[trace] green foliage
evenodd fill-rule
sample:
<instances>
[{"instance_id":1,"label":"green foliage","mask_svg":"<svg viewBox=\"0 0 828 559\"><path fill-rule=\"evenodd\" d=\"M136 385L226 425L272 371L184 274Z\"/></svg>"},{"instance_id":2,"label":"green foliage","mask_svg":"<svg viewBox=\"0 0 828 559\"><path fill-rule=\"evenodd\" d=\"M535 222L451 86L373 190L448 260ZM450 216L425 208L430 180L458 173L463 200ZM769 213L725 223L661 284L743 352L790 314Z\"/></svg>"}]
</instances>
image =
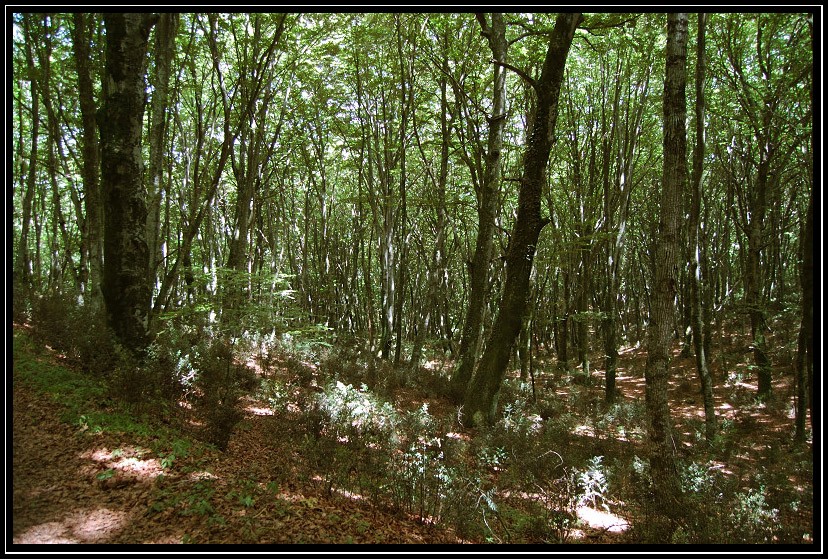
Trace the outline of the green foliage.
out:
<instances>
[{"instance_id":1,"label":"green foliage","mask_svg":"<svg viewBox=\"0 0 828 559\"><path fill-rule=\"evenodd\" d=\"M267 376L282 364L290 378L260 387L280 421L303 434L303 458L334 487L349 488L417 514L453 522L463 530L499 541L524 531L543 541L568 541L574 528L577 505L607 506L613 493L629 489L644 504L652 487L646 462L627 457L601 462L613 440L641 441L646 426L643 402L622 401L608 408L596 397L592 378L573 370L562 377L568 397L535 395L528 384L508 379L502 384L500 420L470 443L445 435L454 418L437 418L425 407L401 413L390 402L395 389L403 387L431 397L445 394L445 375L432 370L396 367L375 356L381 308L400 301L401 346L407 351L428 312L430 324L422 339L445 339L458 331L468 297L468 254L474 245L486 131L491 115L492 68L485 39L473 14L288 14L183 14L175 39L175 77L170 93L175 117L163 133L164 195L158 232L162 255L147 281L156 288L178 272L152 325L154 340L141 361L123 350L108 330L103 309L77 302L89 268L88 186L82 178L83 128L68 14L12 16L13 121L11 244L15 265L26 250L32 286L13 281L11 316L18 323L30 323L37 340L90 376L47 364L28 350L29 339L13 336L15 375L49 393L64 407L63 418L83 432L153 433L149 417L175 418L183 400L206 426L201 436L224 448L241 417L240 400L258 384L246 364L253 357ZM602 300L612 266L618 265L618 318L630 342L641 341L649 297L662 153L663 14L587 14L567 62L567 75L542 211L551 221L538 242L534 332L549 347L552 325L566 315L569 328L598 327L609 315ZM784 327L797 319L801 224L813 180L811 15L803 13L718 13L709 19L703 254L716 265L702 271L711 289L717 325L738 330L750 308L767 313L774 364L792 360L798 339ZM702 528L724 541L738 541L735 525L745 523L744 541L794 540L771 529L808 500L808 495L778 490L788 482L757 476L750 487L734 487L704 457L681 472L699 523L682 528L678 541L700 541ZM506 71L509 94L495 246L504 251L509 242L534 93L519 71ZM744 386L755 371L745 353L721 351L730 363L724 382L740 419L724 419L709 452L720 460L733 454L756 409L753 392ZM761 164L771 158L772 180L762 232L761 276L768 279L760 301L746 302L745 230ZM537 79L554 13L507 14L510 66ZM237 235L234 211L242 200L245 179L256 183L242 271L225 266ZM502 498L504 491L537 488L528 513ZM174 441L160 450L165 468L175 468L190 450ZM93 15L92 74L102 70L101 22ZM493 258L489 304L494 309L503 277L502 261ZM577 441L595 445L587 451L572 443L577 418L586 424ZM390 301L389 266L402 299ZM434 298L425 286L433 271L440 282ZM285 24L283 39L266 52L280 22ZM443 147L448 148L444 177L439 176ZM622 199L629 195L629 216L621 218ZM224 103L218 83L238 102ZM689 425L701 443L703 423ZM23 201L31 190L32 206L26 216ZM236 137L227 157L222 141ZM159 128L147 122L145 141ZM194 226L194 244L182 243ZM383 248L397 260L383 262ZM35 95L42 105L34 120ZM578 292L587 285L586 305Z\"/></svg>"},{"instance_id":2,"label":"green foliage","mask_svg":"<svg viewBox=\"0 0 828 559\"><path fill-rule=\"evenodd\" d=\"M52 293L41 295L31 292L32 301L31 320L36 338L62 354L73 363L83 367L93 374L107 376L131 358L118 342L106 324L106 317L102 308L96 308L89 304L79 304L75 298L69 295Z\"/></svg>"},{"instance_id":3,"label":"green foliage","mask_svg":"<svg viewBox=\"0 0 828 559\"><path fill-rule=\"evenodd\" d=\"M596 436L601 437L618 438L630 440L642 440L646 430L646 412L644 402L637 400L622 400L599 412L594 424Z\"/></svg>"},{"instance_id":4,"label":"green foliage","mask_svg":"<svg viewBox=\"0 0 828 559\"><path fill-rule=\"evenodd\" d=\"M143 435L151 431L150 427L127 412L116 408L115 402L109 399L109 388L105 380L91 376L75 369L54 364L35 355L36 348L26 334L16 331L13 340L13 362L17 379L33 386L39 391L48 394L62 407L61 416L63 420L78 427L83 432L88 431L92 433L109 432L132 433Z\"/></svg>"},{"instance_id":5,"label":"green foliage","mask_svg":"<svg viewBox=\"0 0 828 559\"><path fill-rule=\"evenodd\" d=\"M588 505L595 509L599 506L608 508L605 502L607 496L608 484L603 465L603 456L595 456L588 461L585 469L578 473L578 485L580 489L579 504L584 505Z\"/></svg>"},{"instance_id":6,"label":"green foliage","mask_svg":"<svg viewBox=\"0 0 828 559\"><path fill-rule=\"evenodd\" d=\"M390 403L381 401L376 397L363 385L359 390L350 385L345 385L340 380L328 384L319 396L319 408L330 422L330 427L336 436L346 436L350 434L364 435L387 435L393 433L395 424L398 420L396 411Z\"/></svg>"},{"instance_id":7,"label":"green foliage","mask_svg":"<svg viewBox=\"0 0 828 559\"><path fill-rule=\"evenodd\" d=\"M207 323L198 321L188 324L179 317L169 317L165 329L160 332L149 348L141 372L154 382L150 383L151 399L174 402L182 398L191 405L205 424L204 438L224 451L235 426L243 416L239 406L241 397L255 391L259 382L254 372L244 362L251 353L249 342L241 338L228 338L214 331Z\"/></svg>"},{"instance_id":8,"label":"green foliage","mask_svg":"<svg viewBox=\"0 0 828 559\"><path fill-rule=\"evenodd\" d=\"M772 543L775 530L777 530L778 510L768 507L765 498L765 488L761 486L757 489L750 489L746 492L740 492L735 495L734 509L729 514L728 519L734 528L733 533L735 543Z\"/></svg>"},{"instance_id":9,"label":"green foliage","mask_svg":"<svg viewBox=\"0 0 828 559\"><path fill-rule=\"evenodd\" d=\"M103 481L112 478L115 474L116 473L114 469L107 469L97 474L96 477L99 481Z\"/></svg>"}]
</instances>

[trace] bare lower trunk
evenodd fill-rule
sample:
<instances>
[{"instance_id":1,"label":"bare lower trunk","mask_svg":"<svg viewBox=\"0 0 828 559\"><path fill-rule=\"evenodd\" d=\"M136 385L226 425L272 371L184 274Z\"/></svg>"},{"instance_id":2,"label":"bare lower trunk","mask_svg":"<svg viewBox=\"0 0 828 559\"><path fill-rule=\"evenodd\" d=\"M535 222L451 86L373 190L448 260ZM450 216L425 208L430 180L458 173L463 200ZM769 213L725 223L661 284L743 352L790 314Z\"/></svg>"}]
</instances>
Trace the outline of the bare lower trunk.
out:
<instances>
[{"instance_id":1,"label":"bare lower trunk","mask_svg":"<svg viewBox=\"0 0 828 559\"><path fill-rule=\"evenodd\" d=\"M516 219L506 259L506 280L496 319L481 361L472 379L464 401L463 420L466 424L481 423L494 423L500 388L511 354L514 342L520 330L528 300L531 271L539 235L547 220L541 217L541 193L546 181L546 168L553 141L558 111L558 103L566 60L576 28L581 20L581 14L566 13L559 15L550 39L540 81L534 83L538 101L523 167Z\"/></svg>"},{"instance_id":2,"label":"bare lower trunk","mask_svg":"<svg viewBox=\"0 0 828 559\"><path fill-rule=\"evenodd\" d=\"M487 289L492 251L499 180L503 132L506 120L506 89L505 68L496 63L494 67L494 83L492 115L489 124L485 177L479 193L478 220L478 229L474 255L470 267L470 296L459 351L458 365L451 378L451 393L456 402L462 401L473 374L475 364L480 350ZM491 27L487 24L482 15L478 17L495 61L505 63L507 50L503 17L501 13L493 13Z\"/></svg>"},{"instance_id":3,"label":"bare lower trunk","mask_svg":"<svg viewBox=\"0 0 828 559\"><path fill-rule=\"evenodd\" d=\"M143 171L141 144L146 85L144 80L147 40L152 23L150 14L108 14L104 16L107 30L105 88L104 103L98 119L101 136L101 172L106 210L105 223L103 293L110 324L124 346L139 353L148 343L147 328L150 300L148 277L149 254L145 236L147 209L142 181Z\"/></svg>"},{"instance_id":4,"label":"bare lower trunk","mask_svg":"<svg viewBox=\"0 0 828 559\"><path fill-rule=\"evenodd\" d=\"M670 13L667 19L667 49L664 100L664 167L661 200L661 213L655 250L655 268L648 339L648 354L645 376L646 406L649 422L648 437L651 471L654 487L653 522L659 524L655 536L669 541L683 510L681 485L675 459L675 443L673 437L668 397L669 366L675 308L674 302L678 277L679 241L679 220L681 209L681 194L687 179L685 122L686 116L685 77L687 28L688 15Z\"/></svg>"},{"instance_id":5,"label":"bare lower trunk","mask_svg":"<svg viewBox=\"0 0 828 559\"><path fill-rule=\"evenodd\" d=\"M704 116L705 106L704 87L705 65L705 13L699 14L697 47L696 92L696 144L693 156L693 170L689 227L690 248L692 252L689 271L692 336L695 354L697 372L700 380L705 412L706 440L712 441L717 431L711 374L708 368L703 326L706 321L703 313L702 298L701 263L701 249L699 235L701 208L701 185L705 147L704 132Z\"/></svg>"}]
</instances>

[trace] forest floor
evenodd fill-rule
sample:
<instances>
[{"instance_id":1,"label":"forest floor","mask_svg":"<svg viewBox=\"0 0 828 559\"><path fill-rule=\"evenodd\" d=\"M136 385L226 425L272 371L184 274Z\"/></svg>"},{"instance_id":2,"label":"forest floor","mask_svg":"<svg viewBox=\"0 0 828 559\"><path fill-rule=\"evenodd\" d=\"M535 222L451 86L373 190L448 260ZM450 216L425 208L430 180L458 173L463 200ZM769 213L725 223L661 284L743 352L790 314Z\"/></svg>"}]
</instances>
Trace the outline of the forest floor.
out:
<instances>
[{"instance_id":1,"label":"forest floor","mask_svg":"<svg viewBox=\"0 0 828 559\"><path fill-rule=\"evenodd\" d=\"M250 400L225 453L207 445L196 448L184 444L175 451L159 452L153 434L96 432L80 423L68 424L54 400L27 382L18 366L13 367L12 433L13 453L13 498L11 534L7 533L7 544L73 543L90 544L184 543L277 544L315 543L426 544L479 543L463 540L450 529L430 525L402 512L380 508L353 494L329 492L321 480L296 475L296 449L275 450L271 440L279 422L265 403ZM748 483L759 462L772 468L776 454L792 444L791 374L775 374L775 404L746 406L738 399L756 387L748 381L738 379L725 390L723 372L713 365L718 420L734 421L741 443L719 467ZM692 434L704 416L692 358L675 357L669 398L680 446L692 447ZM586 508L579 515L587 528L579 533L582 543L625 543L624 527L629 519ZM621 399L644 401L644 351L630 349L621 355L618 383ZM450 410L448 402L400 388L395 403L408 410L427 402L432 410ZM625 441L608 437L595 441L586 425L579 434L599 451L611 455ZM810 486L814 482L795 471L785 474L793 485ZM595 373L591 388L598 402L602 397L602 375ZM59 358L45 351L37 360L55 362ZM535 381L541 390L547 373L537 371ZM811 511L802 510L801 524L808 526Z\"/></svg>"}]
</instances>

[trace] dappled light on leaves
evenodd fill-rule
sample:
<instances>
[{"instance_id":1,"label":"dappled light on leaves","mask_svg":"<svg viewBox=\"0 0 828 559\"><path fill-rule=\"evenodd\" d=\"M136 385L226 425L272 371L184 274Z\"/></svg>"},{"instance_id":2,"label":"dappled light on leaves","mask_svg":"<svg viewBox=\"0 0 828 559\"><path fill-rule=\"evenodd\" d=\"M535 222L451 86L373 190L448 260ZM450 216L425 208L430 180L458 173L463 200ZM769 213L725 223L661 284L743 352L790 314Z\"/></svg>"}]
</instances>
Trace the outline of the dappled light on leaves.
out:
<instances>
[{"instance_id":1,"label":"dappled light on leaves","mask_svg":"<svg viewBox=\"0 0 828 559\"><path fill-rule=\"evenodd\" d=\"M130 519L126 512L102 508L91 510L78 510L59 521L54 521L33 526L13 538L13 543L22 544L63 544L96 543L103 542L117 533Z\"/></svg>"},{"instance_id":2,"label":"dappled light on leaves","mask_svg":"<svg viewBox=\"0 0 828 559\"><path fill-rule=\"evenodd\" d=\"M614 533L622 533L628 529L630 525L629 522L607 511L585 506L582 506L577 508L577 516L591 528L595 530L602 530Z\"/></svg>"},{"instance_id":3,"label":"dappled light on leaves","mask_svg":"<svg viewBox=\"0 0 828 559\"><path fill-rule=\"evenodd\" d=\"M148 481L162 473L164 469L159 458L142 458L149 451L130 447L109 450L105 448L95 450L91 454L87 453L82 454L81 458L89 458L107 469L99 474L99 479L109 479L104 475L111 471L113 476L117 473L129 476L133 476L142 481Z\"/></svg>"},{"instance_id":4,"label":"dappled light on leaves","mask_svg":"<svg viewBox=\"0 0 828 559\"><path fill-rule=\"evenodd\" d=\"M814 153L815 12L627 13L623 14L436 12L10 12L9 19L9 250L10 372L10 537L19 542L313 544L391 543L602 544L810 543L815 539L814 452L819 446L820 365L815 364L813 293Z\"/></svg>"}]
</instances>

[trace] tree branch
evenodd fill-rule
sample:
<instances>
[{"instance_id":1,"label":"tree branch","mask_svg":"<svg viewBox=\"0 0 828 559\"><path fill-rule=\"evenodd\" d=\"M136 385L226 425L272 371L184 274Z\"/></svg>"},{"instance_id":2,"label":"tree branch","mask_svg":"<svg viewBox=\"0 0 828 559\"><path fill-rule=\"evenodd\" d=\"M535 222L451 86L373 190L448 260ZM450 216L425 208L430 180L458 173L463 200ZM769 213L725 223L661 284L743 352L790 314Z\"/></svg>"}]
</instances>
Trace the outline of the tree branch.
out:
<instances>
[{"instance_id":1,"label":"tree branch","mask_svg":"<svg viewBox=\"0 0 828 559\"><path fill-rule=\"evenodd\" d=\"M531 85L536 92L538 91L538 85L537 81L520 69L507 63L492 59L491 62L512 71L522 78L530 85Z\"/></svg>"}]
</instances>

